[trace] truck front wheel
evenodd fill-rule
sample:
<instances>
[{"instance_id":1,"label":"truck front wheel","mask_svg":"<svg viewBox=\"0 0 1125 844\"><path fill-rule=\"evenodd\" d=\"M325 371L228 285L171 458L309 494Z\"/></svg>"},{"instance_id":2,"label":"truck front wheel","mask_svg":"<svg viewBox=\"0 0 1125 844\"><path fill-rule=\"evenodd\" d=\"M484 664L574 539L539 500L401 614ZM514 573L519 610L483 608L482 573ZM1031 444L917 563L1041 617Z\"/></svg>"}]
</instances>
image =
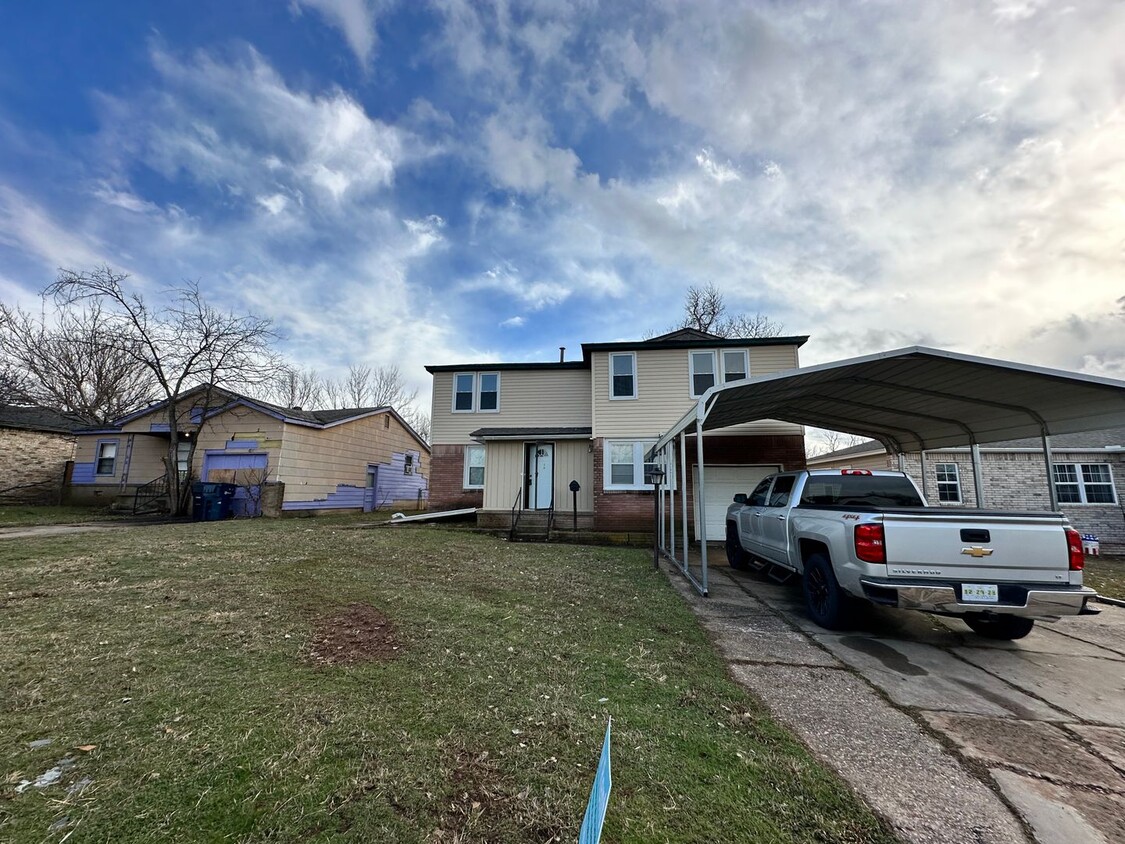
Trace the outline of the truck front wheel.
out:
<instances>
[{"instance_id":1,"label":"truck front wheel","mask_svg":"<svg viewBox=\"0 0 1125 844\"><path fill-rule=\"evenodd\" d=\"M849 619L849 598L840 587L828 558L820 554L812 554L804 561L803 588L805 603L809 617L818 625L828 630L841 630L847 627Z\"/></svg>"},{"instance_id":2,"label":"truck front wheel","mask_svg":"<svg viewBox=\"0 0 1125 844\"><path fill-rule=\"evenodd\" d=\"M998 616L968 615L963 617L964 621L974 632L983 637L998 640L1014 640L1023 638L1030 633L1034 625L1034 619L1017 616Z\"/></svg>"},{"instance_id":3,"label":"truck front wheel","mask_svg":"<svg viewBox=\"0 0 1125 844\"><path fill-rule=\"evenodd\" d=\"M749 558L745 551L742 547L735 524L728 522L726 533L726 555L730 566L735 569L742 570L749 568Z\"/></svg>"}]
</instances>

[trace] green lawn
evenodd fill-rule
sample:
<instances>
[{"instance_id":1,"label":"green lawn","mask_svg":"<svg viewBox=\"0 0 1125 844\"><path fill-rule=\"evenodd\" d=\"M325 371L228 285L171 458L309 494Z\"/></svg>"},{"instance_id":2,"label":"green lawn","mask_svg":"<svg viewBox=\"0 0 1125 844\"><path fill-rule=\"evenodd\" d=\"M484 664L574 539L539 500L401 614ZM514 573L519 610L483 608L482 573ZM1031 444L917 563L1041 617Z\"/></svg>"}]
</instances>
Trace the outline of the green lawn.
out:
<instances>
[{"instance_id":1,"label":"green lawn","mask_svg":"<svg viewBox=\"0 0 1125 844\"><path fill-rule=\"evenodd\" d=\"M893 840L882 824L729 678L705 635L643 550L510 544L483 536L424 528L357 530L309 519L168 525L0 544L0 758L0 841L56 841L72 830L79 841L186 841L539 842L576 840L608 716L613 716L613 790L603 841L860 842ZM16 792L19 782L34 779L69 757L58 784ZM52 745L33 749L28 743L46 737Z\"/></svg>"},{"instance_id":2,"label":"green lawn","mask_svg":"<svg viewBox=\"0 0 1125 844\"><path fill-rule=\"evenodd\" d=\"M124 518L129 514L111 513L107 507L69 506L70 505L50 506L6 505L0 507L0 527L69 524L84 522L106 521Z\"/></svg>"},{"instance_id":3,"label":"green lawn","mask_svg":"<svg viewBox=\"0 0 1125 844\"><path fill-rule=\"evenodd\" d=\"M1086 558L1083 580L1084 584L1096 590L1104 596L1118 599L1125 600L1125 557L1114 557L1099 556Z\"/></svg>"}]
</instances>

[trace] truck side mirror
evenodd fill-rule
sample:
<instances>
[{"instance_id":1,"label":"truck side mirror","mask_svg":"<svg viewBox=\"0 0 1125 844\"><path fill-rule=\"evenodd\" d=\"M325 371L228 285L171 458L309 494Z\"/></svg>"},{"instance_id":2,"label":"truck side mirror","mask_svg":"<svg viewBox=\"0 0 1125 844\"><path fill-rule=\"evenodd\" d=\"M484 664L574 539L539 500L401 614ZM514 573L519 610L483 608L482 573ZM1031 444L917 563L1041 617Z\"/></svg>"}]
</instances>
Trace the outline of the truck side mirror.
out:
<instances>
[{"instance_id":1,"label":"truck side mirror","mask_svg":"<svg viewBox=\"0 0 1125 844\"><path fill-rule=\"evenodd\" d=\"M733 499L734 503L745 504L747 499L747 495L743 493L737 493Z\"/></svg>"}]
</instances>

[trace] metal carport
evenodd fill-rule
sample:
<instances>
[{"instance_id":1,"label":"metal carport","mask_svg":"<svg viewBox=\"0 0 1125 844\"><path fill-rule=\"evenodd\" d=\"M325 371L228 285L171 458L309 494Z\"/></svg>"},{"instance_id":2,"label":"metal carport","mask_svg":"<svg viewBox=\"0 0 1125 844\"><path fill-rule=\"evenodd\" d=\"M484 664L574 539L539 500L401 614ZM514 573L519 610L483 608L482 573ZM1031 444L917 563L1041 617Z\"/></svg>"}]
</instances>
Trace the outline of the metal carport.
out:
<instances>
[{"instance_id":1,"label":"metal carport","mask_svg":"<svg viewBox=\"0 0 1125 844\"><path fill-rule=\"evenodd\" d=\"M772 419L842 431L876 439L891 453L922 452L948 446L971 446L977 500L983 505L979 445L1000 440L1031 437L1042 437L1052 507L1058 510L1050 452L1050 435L1088 431L1125 425L1125 381L1110 379L915 346L718 385L705 392L693 408L660 438L647 457L649 461L671 464L678 439L680 475L686 477L686 435L763 419ZM698 497L702 567L698 580L688 569L687 494L681 494L683 559L676 557L676 504L673 490L669 520L662 505L658 535L663 553L677 565L700 592L707 595L707 550L703 438L697 435Z\"/></svg>"}]
</instances>

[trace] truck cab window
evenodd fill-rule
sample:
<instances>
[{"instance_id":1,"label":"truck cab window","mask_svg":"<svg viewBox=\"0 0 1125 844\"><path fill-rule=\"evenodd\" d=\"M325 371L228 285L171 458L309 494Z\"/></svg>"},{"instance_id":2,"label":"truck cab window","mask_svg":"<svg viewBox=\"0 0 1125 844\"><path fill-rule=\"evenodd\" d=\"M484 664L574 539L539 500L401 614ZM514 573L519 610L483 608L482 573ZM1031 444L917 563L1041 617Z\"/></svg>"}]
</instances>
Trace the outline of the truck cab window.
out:
<instances>
[{"instance_id":1,"label":"truck cab window","mask_svg":"<svg viewBox=\"0 0 1125 844\"><path fill-rule=\"evenodd\" d=\"M788 505L790 496L794 486L797 477L790 475L788 476L780 476L776 478L771 493L770 493L768 506L773 507L783 507Z\"/></svg>"},{"instance_id":2,"label":"truck cab window","mask_svg":"<svg viewBox=\"0 0 1125 844\"><path fill-rule=\"evenodd\" d=\"M746 502L747 506L765 506L767 502L767 496L770 485L773 479L772 477L766 477L756 486Z\"/></svg>"}]
</instances>

